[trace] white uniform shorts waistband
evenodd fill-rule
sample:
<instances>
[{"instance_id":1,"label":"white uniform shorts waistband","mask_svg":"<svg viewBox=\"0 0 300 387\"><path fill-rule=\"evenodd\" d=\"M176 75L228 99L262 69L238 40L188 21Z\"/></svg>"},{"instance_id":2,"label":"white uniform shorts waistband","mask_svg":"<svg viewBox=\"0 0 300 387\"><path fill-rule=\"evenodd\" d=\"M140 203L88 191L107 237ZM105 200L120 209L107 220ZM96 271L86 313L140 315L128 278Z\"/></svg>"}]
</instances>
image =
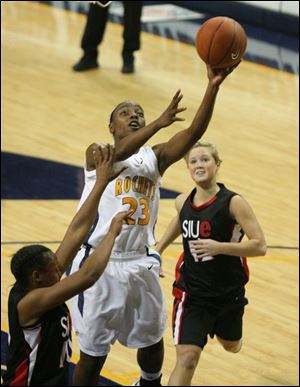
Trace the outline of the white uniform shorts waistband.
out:
<instances>
[{"instance_id":1,"label":"white uniform shorts waistband","mask_svg":"<svg viewBox=\"0 0 300 387\"><path fill-rule=\"evenodd\" d=\"M160 264L161 263L161 259L159 254L154 250L149 249L149 248L150 247L146 246L144 248L138 251L120 252L121 253L116 252L112 252L112 254L110 258L110 261L125 261L136 260L146 256L152 256L158 260ZM82 245L82 249L83 248L91 250L91 252L95 250L95 248L89 244L88 245L87 243Z\"/></svg>"}]
</instances>

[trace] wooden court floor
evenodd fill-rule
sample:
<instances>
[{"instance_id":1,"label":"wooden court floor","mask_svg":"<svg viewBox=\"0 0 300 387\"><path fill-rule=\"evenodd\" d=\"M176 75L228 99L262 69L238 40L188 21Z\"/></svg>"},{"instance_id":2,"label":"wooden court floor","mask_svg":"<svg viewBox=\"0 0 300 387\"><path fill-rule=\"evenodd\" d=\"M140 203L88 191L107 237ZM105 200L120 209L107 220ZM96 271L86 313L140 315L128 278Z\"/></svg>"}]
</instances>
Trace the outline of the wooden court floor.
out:
<instances>
[{"instance_id":1,"label":"wooden court floor","mask_svg":"<svg viewBox=\"0 0 300 387\"><path fill-rule=\"evenodd\" d=\"M226 353L215 340L210 340L203 353L192 385L219 386L295 386L299 384L298 371L299 358L298 251L298 151L298 76L244 61L221 87L211 123L204 138L217 144L223 162L218 179L245 197L253 208L264 230L269 250L265 257L248 258L251 278L246 290L249 301L244 318L244 346L239 354ZM82 166L86 146L94 141L112 142L107 126L108 115L118 102L127 99L137 100L145 109L147 121L153 120L162 112L177 89L181 88L184 95L183 106L189 108L183 115L187 121L162 130L149 141L150 146L165 141L190 122L202 98L206 84L205 68L193 47L146 33L142 33L142 48L136 55L136 72L133 76L120 74L121 61L122 27L109 22L100 55L101 69L80 74L70 70L81 54L79 44L86 16L32 2L18 2L10 1L1 3L2 96L2 151L14 153ZM55 249L76 209L77 200L2 200L1 245L1 329L7 332L7 296L13 280L8 268L11 254L27 242L48 241L49 247ZM165 335L166 354L163 370L164 386L175 363L175 355L170 328L172 303L171 288L174 276L174 266L181 249L179 238L166 252L163 265L166 277L160 281L167 301L168 313L168 328ZM113 347L102 374L123 385L130 385L140 375L135 360L135 352L117 344ZM190 191L193 185L182 160L167 170L162 182L163 188L181 192ZM156 233L159 240L175 211L173 199L162 199ZM78 359L78 346L74 336L74 362Z\"/></svg>"}]
</instances>

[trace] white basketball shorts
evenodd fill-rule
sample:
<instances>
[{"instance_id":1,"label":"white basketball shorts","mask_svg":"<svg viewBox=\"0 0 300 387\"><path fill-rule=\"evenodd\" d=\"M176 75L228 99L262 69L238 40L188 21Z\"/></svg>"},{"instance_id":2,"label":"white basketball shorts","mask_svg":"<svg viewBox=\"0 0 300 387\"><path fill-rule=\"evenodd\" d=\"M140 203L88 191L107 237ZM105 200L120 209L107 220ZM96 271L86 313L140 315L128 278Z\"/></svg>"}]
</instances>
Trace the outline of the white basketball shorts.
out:
<instances>
[{"instance_id":1,"label":"white basketball shorts","mask_svg":"<svg viewBox=\"0 0 300 387\"><path fill-rule=\"evenodd\" d=\"M103 356L109 353L110 345L117 340L126 347L133 348L142 348L150 346L160 341L164 334L166 326L166 311L164 297L159 282L160 263L158 259L159 253L147 250L143 256L131 258L110 259L104 273L94 285L82 293L74 297L71 302L71 312L73 323L79 342L80 350L91 356ZM78 253L72 264L71 273L77 271L82 264L84 257L87 253L84 246Z\"/></svg>"}]
</instances>

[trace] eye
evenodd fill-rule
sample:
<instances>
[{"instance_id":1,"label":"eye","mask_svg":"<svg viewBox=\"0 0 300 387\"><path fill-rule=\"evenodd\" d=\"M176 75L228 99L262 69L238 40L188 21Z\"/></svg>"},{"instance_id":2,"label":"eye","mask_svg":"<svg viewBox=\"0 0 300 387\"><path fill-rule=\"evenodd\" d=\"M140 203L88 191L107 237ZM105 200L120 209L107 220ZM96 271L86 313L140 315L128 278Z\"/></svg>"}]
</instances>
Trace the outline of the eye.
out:
<instances>
[{"instance_id":1,"label":"eye","mask_svg":"<svg viewBox=\"0 0 300 387\"><path fill-rule=\"evenodd\" d=\"M138 114L137 112L138 116L143 118L144 117L144 113L142 112L138 112Z\"/></svg>"}]
</instances>

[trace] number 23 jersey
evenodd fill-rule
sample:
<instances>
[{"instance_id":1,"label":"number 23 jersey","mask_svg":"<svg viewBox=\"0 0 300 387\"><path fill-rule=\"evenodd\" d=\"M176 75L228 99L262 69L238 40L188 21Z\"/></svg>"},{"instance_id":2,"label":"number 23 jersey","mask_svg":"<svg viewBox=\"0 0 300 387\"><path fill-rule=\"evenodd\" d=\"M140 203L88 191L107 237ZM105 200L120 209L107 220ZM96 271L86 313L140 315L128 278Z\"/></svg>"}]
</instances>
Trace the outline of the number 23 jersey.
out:
<instances>
[{"instance_id":1,"label":"number 23 jersey","mask_svg":"<svg viewBox=\"0 0 300 387\"><path fill-rule=\"evenodd\" d=\"M106 234L111 223L112 218L120 211L129 210L133 211L128 225L124 224L120 234L117 238L112 253L112 257L122 257L124 252L133 254L145 251L145 245L150 246L155 244L154 229L157 218L159 197L159 189L161 177L158 168L157 159L151 147L142 147L138 152L127 159L113 164L116 171L124 166L128 167L117 178L108 184L101 198L99 206L97 219L91 230L86 242L95 248ZM80 207L94 186L96 178L96 170L90 171L85 170L85 185L79 205Z\"/></svg>"}]
</instances>

